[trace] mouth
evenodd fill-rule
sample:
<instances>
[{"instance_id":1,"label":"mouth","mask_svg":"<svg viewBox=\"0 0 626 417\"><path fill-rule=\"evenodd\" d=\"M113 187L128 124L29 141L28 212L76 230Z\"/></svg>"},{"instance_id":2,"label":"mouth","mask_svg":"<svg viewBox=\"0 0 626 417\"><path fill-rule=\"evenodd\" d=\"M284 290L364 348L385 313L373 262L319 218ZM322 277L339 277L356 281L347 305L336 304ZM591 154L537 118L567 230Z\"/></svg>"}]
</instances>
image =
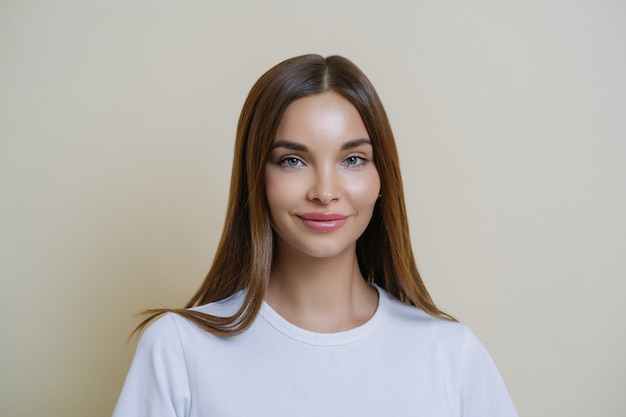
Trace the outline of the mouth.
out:
<instances>
[{"instance_id":1,"label":"mouth","mask_svg":"<svg viewBox=\"0 0 626 417\"><path fill-rule=\"evenodd\" d=\"M298 215L298 216L306 226L315 231L322 232L330 232L339 229L347 221L348 217L344 215L336 213L311 212L309 213L303 213Z\"/></svg>"}]
</instances>

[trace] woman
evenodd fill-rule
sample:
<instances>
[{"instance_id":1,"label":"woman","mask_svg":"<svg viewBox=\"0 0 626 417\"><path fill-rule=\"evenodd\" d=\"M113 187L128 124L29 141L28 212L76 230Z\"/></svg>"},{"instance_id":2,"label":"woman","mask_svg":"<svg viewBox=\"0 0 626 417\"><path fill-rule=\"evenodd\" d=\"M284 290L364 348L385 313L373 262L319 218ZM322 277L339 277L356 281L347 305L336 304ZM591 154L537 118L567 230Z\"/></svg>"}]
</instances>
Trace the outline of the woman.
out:
<instances>
[{"instance_id":1,"label":"woman","mask_svg":"<svg viewBox=\"0 0 626 417\"><path fill-rule=\"evenodd\" d=\"M482 416L504 417L517 415L496 368L472 332L436 307L420 279L411 249L397 152L385 111L371 83L357 67L343 57L307 55L281 62L263 75L252 88L239 119L227 219L214 262L205 281L184 309L156 310L139 328L166 312L144 332L113 416Z\"/></svg>"}]
</instances>

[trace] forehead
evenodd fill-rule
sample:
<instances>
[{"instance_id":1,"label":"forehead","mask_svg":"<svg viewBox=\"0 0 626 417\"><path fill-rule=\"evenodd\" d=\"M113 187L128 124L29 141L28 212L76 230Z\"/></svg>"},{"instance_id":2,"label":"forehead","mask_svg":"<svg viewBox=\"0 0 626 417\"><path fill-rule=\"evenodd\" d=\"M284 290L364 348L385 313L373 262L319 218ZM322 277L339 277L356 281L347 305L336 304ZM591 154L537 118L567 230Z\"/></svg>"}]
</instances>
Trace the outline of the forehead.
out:
<instances>
[{"instance_id":1,"label":"forehead","mask_svg":"<svg viewBox=\"0 0 626 417\"><path fill-rule=\"evenodd\" d=\"M304 97L296 100L288 106L279 124L276 135L274 140L310 140L324 138L342 140L351 140L369 137L362 119L355 106L349 101L338 93L331 91L326 93Z\"/></svg>"}]
</instances>

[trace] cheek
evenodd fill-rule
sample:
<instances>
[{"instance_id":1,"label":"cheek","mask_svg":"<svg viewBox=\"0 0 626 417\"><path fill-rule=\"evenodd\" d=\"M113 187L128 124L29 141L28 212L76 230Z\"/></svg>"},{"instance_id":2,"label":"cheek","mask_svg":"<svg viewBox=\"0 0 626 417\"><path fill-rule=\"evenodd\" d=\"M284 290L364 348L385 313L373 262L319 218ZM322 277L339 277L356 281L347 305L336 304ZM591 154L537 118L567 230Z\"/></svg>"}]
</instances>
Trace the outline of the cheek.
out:
<instances>
[{"instance_id":1,"label":"cheek","mask_svg":"<svg viewBox=\"0 0 626 417\"><path fill-rule=\"evenodd\" d=\"M374 204L378 198L380 191L380 178L377 171L374 170L366 176L364 176L357 181L352 181L348 182L347 188L354 199L363 204Z\"/></svg>"},{"instance_id":2,"label":"cheek","mask_svg":"<svg viewBox=\"0 0 626 417\"><path fill-rule=\"evenodd\" d=\"M273 176L271 175L270 170L266 167L264 174L264 186L266 194L268 194L269 190L271 190L274 186Z\"/></svg>"},{"instance_id":3,"label":"cheek","mask_svg":"<svg viewBox=\"0 0 626 417\"><path fill-rule=\"evenodd\" d=\"M290 176L286 176L269 167L265 172L265 179L264 183L265 187L265 192L267 203L271 212L275 212L282 207L288 206L291 200L298 195L299 188L301 188L301 182L295 180Z\"/></svg>"},{"instance_id":4,"label":"cheek","mask_svg":"<svg viewBox=\"0 0 626 417\"><path fill-rule=\"evenodd\" d=\"M276 201L276 193L281 189L270 169L266 169L265 172L264 182L266 199L270 212L271 212Z\"/></svg>"}]
</instances>

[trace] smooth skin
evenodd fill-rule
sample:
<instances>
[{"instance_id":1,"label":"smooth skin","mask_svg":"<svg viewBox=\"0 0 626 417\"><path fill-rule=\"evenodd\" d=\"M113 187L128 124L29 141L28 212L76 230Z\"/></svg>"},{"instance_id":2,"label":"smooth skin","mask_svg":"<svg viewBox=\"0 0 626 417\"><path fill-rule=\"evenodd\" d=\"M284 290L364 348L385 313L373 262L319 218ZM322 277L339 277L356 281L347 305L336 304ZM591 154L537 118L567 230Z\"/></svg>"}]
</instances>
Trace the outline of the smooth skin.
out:
<instances>
[{"instance_id":1,"label":"smooth skin","mask_svg":"<svg viewBox=\"0 0 626 417\"><path fill-rule=\"evenodd\" d=\"M366 283L358 268L356 253L356 241L367 227L380 192L380 181L369 136L358 111L350 102L337 93L331 92L298 99L289 106L281 120L265 170L265 187L272 225L276 236L276 255L265 299L272 308L292 324L310 331L329 333L349 330L365 323L375 312L378 302L377 292Z\"/></svg>"}]
</instances>

